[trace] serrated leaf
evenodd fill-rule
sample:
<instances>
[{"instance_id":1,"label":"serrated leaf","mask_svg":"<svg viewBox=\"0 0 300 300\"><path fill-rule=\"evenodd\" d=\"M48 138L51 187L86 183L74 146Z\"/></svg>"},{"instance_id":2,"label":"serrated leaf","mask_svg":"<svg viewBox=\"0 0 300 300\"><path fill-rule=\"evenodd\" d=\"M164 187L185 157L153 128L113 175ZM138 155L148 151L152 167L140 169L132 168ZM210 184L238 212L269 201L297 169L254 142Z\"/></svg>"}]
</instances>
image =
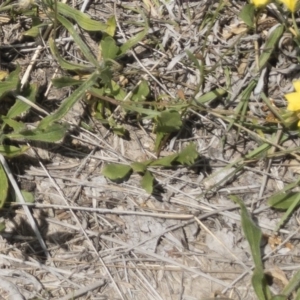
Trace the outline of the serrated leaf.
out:
<instances>
[{"instance_id":1,"label":"serrated leaf","mask_svg":"<svg viewBox=\"0 0 300 300\"><path fill-rule=\"evenodd\" d=\"M107 36L101 40L100 45L101 53L102 57L104 60L111 59L115 59L117 56L120 50L120 48L116 45L116 41L110 36Z\"/></svg>"},{"instance_id":2,"label":"serrated leaf","mask_svg":"<svg viewBox=\"0 0 300 300\"><path fill-rule=\"evenodd\" d=\"M124 179L130 174L132 170L131 166L127 165L118 164L112 163L114 164L109 164L104 167L102 171L102 173L103 175L111 180L119 180Z\"/></svg>"},{"instance_id":3,"label":"serrated leaf","mask_svg":"<svg viewBox=\"0 0 300 300\"><path fill-rule=\"evenodd\" d=\"M2 164L0 162L0 207L1 209L4 205L8 195L8 191L9 187L8 180L4 169L3 168Z\"/></svg>"},{"instance_id":4,"label":"serrated leaf","mask_svg":"<svg viewBox=\"0 0 300 300\"><path fill-rule=\"evenodd\" d=\"M256 7L252 4L246 4L242 9L239 15L239 16L245 23L245 24L251 28L255 27L254 26L255 8Z\"/></svg>"},{"instance_id":5,"label":"serrated leaf","mask_svg":"<svg viewBox=\"0 0 300 300\"><path fill-rule=\"evenodd\" d=\"M147 163L146 165L143 163L137 162L135 162L130 165L134 172L140 173L144 173L145 172L147 168Z\"/></svg>"},{"instance_id":6,"label":"serrated leaf","mask_svg":"<svg viewBox=\"0 0 300 300\"><path fill-rule=\"evenodd\" d=\"M286 210L290 207L297 197L299 197L299 192L291 192L291 191L287 193L277 193L273 195L269 198L267 202L269 206L273 207L273 208ZM298 203L299 206L300 202L300 200Z\"/></svg>"},{"instance_id":7,"label":"serrated leaf","mask_svg":"<svg viewBox=\"0 0 300 300\"><path fill-rule=\"evenodd\" d=\"M200 156L199 155L197 151L196 146L194 143L190 143L188 146L179 153L178 152L178 156L176 159L177 162L183 165L187 165L189 166L194 164L196 159Z\"/></svg>"},{"instance_id":8,"label":"serrated leaf","mask_svg":"<svg viewBox=\"0 0 300 300\"><path fill-rule=\"evenodd\" d=\"M260 70L263 68L270 58L273 52L276 48L276 45L279 40L281 37L285 29L285 26L280 24L276 24L270 31L270 33L265 44L263 48L262 53L259 58L259 68Z\"/></svg>"},{"instance_id":9,"label":"serrated leaf","mask_svg":"<svg viewBox=\"0 0 300 300\"><path fill-rule=\"evenodd\" d=\"M148 165L150 166L158 166L167 167L171 167L178 157L178 154L174 154L170 155L160 158L156 160L155 160Z\"/></svg>"},{"instance_id":10,"label":"serrated leaf","mask_svg":"<svg viewBox=\"0 0 300 300\"><path fill-rule=\"evenodd\" d=\"M105 24L95 20L93 20L86 14L78 10L73 8L69 5L61 2L57 2L57 8L59 13L65 16L74 20L79 26L85 30L90 31L106 31L107 27Z\"/></svg>"},{"instance_id":11,"label":"serrated leaf","mask_svg":"<svg viewBox=\"0 0 300 300\"><path fill-rule=\"evenodd\" d=\"M144 188L144 189L147 193L151 194L153 193L154 183L154 178L152 174L147 170L142 178L141 183L142 188Z\"/></svg>"},{"instance_id":12,"label":"serrated leaf","mask_svg":"<svg viewBox=\"0 0 300 300\"><path fill-rule=\"evenodd\" d=\"M68 128L67 124L53 124L47 128L38 128L34 130L29 130L23 131L19 133L12 133L4 136L11 139L22 140L40 141L45 142L55 142L61 140L64 136Z\"/></svg>"},{"instance_id":13,"label":"serrated leaf","mask_svg":"<svg viewBox=\"0 0 300 300\"><path fill-rule=\"evenodd\" d=\"M83 83L67 98L61 103L59 109L53 114L44 118L37 127L41 129L49 127L49 125L56 121L61 120L73 106L78 101L82 98L91 86L95 84L95 83L98 78L98 72L95 72Z\"/></svg>"},{"instance_id":14,"label":"serrated leaf","mask_svg":"<svg viewBox=\"0 0 300 300\"><path fill-rule=\"evenodd\" d=\"M123 101L126 96L126 92L120 87L120 85L115 82L116 81L111 80L110 85L110 89L109 94L113 96L114 98L114 99L118 100Z\"/></svg>"},{"instance_id":15,"label":"serrated leaf","mask_svg":"<svg viewBox=\"0 0 300 300\"><path fill-rule=\"evenodd\" d=\"M145 101L150 92L150 90L148 84L145 80L142 80L142 81L139 86L135 89L134 89L132 97L131 96L132 101Z\"/></svg>"},{"instance_id":16,"label":"serrated leaf","mask_svg":"<svg viewBox=\"0 0 300 300\"><path fill-rule=\"evenodd\" d=\"M177 131L181 128L182 125L181 116L177 111L164 111L160 113L161 114L157 117L156 128L156 132L169 133L171 133Z\"/></svg>"},{"instance_id":17,"label":"serrated leaf","mask_svg":"<svg viewBox=\"0 0 300 300\"><path fill-rule=\"evenodd\" d=\"M11 158L16 157L23 154L24 153L31 147L27 146L24 146L18 147L11 145L0 145L0 154L7 158ZM1 182L0 180L0 184L1 186Z\"/></svg>"}]
</instances>

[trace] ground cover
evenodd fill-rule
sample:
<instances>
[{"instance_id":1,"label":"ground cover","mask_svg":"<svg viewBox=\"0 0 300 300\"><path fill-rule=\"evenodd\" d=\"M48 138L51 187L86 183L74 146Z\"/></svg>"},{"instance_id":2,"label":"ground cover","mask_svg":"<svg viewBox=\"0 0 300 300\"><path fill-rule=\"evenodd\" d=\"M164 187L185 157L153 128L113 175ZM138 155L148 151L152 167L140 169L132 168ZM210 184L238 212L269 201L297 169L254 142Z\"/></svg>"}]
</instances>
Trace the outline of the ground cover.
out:
<instances>
[{"instance_id":1,"label":"ground cover","mask_svg":"<svg viewBox=\"0 0 300 300\"><path fill-rule=\"evenodd\" d=\"M300 198L298 191L299 179L299 41L297 1L270 2L256 1L251 4L244 1L113 1L55 2L49 0L15 2L8 0L0 4L0 199L1 209L0 260L0 298L7 299L289 299L300 299L299 284L299 225L297 209Z\"/></svg>"}]
</instances>

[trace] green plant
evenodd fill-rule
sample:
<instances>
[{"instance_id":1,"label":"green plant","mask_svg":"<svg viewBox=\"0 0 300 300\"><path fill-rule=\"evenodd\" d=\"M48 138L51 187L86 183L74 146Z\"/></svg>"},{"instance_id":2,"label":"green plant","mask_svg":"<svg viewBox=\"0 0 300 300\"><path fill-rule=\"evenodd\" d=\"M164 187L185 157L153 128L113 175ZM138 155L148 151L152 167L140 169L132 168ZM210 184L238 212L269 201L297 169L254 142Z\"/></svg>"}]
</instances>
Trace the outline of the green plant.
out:
<instances>
[{"instance_id":1,"label":"green plant","mask_svg":"<svg viewBox=\"0 0 300 300\"><path fill-rule=\"evenodd\" d=\"M195 144L190 143L186 148L184 148L181 152L161 158L154 160L150 160L143 162L134 162L130 165L114 164L109 164L104 167L102 171L103 175L109 179L115 181L123 180L128 179L132 172L136 172L142 176L141 185L147 193L152 194L154 190L155 184L155 179L151 171L151 168L159 167L168 168L185 165L191 167L199 156Z\"/></svg>"},{"instance_id":2,"label":"green plant","mask_svg":"<svg viewBox=\"0 0 300 300\"><path fill-rule=\"evenodd\" d=\"M297 271L286 286L282 290L279 295L272 295L272 294L268 285L266 276L264 272L264 268L263 261L261 254L261 248L262 233L259 227L255 224L247 210L247 209L243 202L237 196L231 195L230 198L241 207L241 219L242 227L245 237L249 244L254 264L254 269L252 277L252 285L255 292L259 300L286 300L290 297L292 293L296 292L296 295L294 299L300 299L300 271Z\"/></svg>"}]
</instances>

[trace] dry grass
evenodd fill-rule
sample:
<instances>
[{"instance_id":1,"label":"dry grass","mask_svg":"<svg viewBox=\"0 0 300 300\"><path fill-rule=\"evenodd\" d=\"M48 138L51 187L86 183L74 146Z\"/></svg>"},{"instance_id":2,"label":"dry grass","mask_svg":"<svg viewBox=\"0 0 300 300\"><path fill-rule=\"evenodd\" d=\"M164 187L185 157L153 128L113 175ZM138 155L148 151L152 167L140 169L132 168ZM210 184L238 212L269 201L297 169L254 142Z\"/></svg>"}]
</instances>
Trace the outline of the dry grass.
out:
<instances>
[{"instance_id":1,"label":"dry grass","mask_svg":"<svg viewBox=\"0 0 300 300\"><path fill-rule=\"evenodd\" d=\"M151 92L149 100L158 99L162 105L178 101L190 102L217 88L226 88L226 96L206 104L205 111L194 104L186 110L183 129L169 137L159 155L164 156L182 150L191 140L196 144L200 157L195 166L152 170L157 182L155 193L150 196L140 187L139 175L133 174L128 181L113 183L100 174L103 166L111 162L129 163L155 158L153 125L150 121L124 116L118 107L114 112L115 116L129 132L129 139L123 139L91 117L91 107L84 102L77 103L67 115L65 120L76 125L84 120L94 131L75 127L60 144L30 143L31 148L26 155L9 162L13 175L24 189L34 193L36 205L11 205L2 210L1 215L6 227L0 238L0 290L0 299L22 299L9 297L6 289L18 288L15 293L29 299L176 299L193 300L213 298L250 300L256 298L250 282L253 266L249 248L242 233L238 208L228 197L229 193L239 195L250 209L266 236L263 245L265 267L273 278L272 292L278 293L298 266L298 218L293 215L280 232L276 242L270 240L281 214L269 208L265 202L269 196L291 182L299 170L297 152L267 158L267 153L256 159L247 159L247 154L259 147L264 140L272 140L275 147L278 142L270 134L237 126L229 129L226 117L235 113L235 109L242 100L242 93L254 78L260 78L253 71L255 63L254 39L263 44L270 29L277 21L271 8L261 18L257 33L247 32L238 15L244 2L231 1L222 3L215 1L159 2L145 1L124 2L95 1L69 4L83 10L95 19L105 22L110 16L115 15L118 27L115 39L121 44L140 31L139 22L143 22L142 13L148 17L150 25L149 33L120 63L120 68L114 71L115 80L119 82L125 78L124 87L129 94L142 78L148 81ZM11 69L17 62L23 67L22 83L38 83L40 99L37 104L43 111L35 110L26 118L32 123L43 116L43 112L50 113L73 91L69 88L58 89L52 86L51 79L65 74L52 56L45 38L41 43L21 35L31 26L29 18L22 14L13 20L5 11L0 17L2 31L0 48L2 69ZM282 41L267 70L268 74L259 81L264 83L264 90L277 106L284 106L283 94L290 90L292 80L297 77L297 66L292 55L285 55L290 46ZM247 117L260 125L265 125L265 106L255 94L250 94ZM65 56L74 61L81 61L80 51L70 40L67 32L60 28L59 45ZM98 46L101 36L81 32L92 53L99 57ZM298 145L300 140L296 137L273 149L287 150ZM190 50L205 68L205 74L187 57L186 50ZM41 236L38 241L29 217L33 216ZM44 240L46 249L41 247Z\"/></svg>"}]
</instances>

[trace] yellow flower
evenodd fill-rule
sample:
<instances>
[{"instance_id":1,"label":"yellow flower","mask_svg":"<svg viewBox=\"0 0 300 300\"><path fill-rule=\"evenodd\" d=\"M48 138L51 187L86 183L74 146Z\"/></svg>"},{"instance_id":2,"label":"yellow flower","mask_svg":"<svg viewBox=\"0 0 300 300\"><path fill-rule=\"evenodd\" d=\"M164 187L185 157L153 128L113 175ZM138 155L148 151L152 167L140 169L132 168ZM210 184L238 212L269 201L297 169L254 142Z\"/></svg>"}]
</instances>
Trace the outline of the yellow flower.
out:
<instances>
[{"instance_id":1,"label":"yellow flower","mask_svg":"<svg viewBox=\"0 0 300 300\"><path fill-rule=\"evenodd\" d=\"M270 1L271 0L251 0L251 1L255 7L259 8L267 5Z\"/></svg>"},{"instance_id":2,"label":"yellow flower","mask_svg":"<svg viewBox=\"0 0 300 300\"><path fill-rule=\"evenodd\" d=\"M293 82L293 85L296 91L297 92L290 93L285 95L285 97L288 102L288 104L287 109L290 111L297 112L295 111L300 111L300 80Z\"/></svg>"},{"instance_id":3,"label":"yellow flower","mask_svg":"<svg viewBox=\"0 0 300 300\"><path fill-rule=\"evenodd\" d=\"M297 8L298 0L280 0L288 9L289 10L293 13L295 12Z\"/></svg>"}]
</instances>

